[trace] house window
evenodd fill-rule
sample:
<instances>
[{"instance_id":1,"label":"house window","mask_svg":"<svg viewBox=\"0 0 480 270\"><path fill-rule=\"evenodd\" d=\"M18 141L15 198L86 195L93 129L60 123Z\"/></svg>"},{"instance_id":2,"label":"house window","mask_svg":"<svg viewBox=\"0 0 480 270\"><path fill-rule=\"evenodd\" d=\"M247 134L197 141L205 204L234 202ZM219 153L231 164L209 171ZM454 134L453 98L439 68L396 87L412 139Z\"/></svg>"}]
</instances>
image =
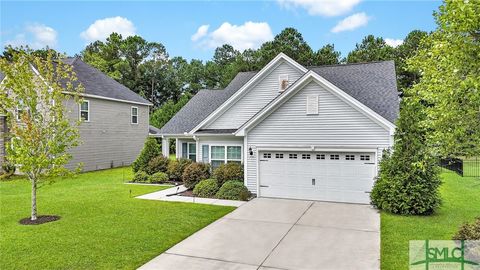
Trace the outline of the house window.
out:
<instances>
[{"instance_id":1,"label":"house window","mask_svg":"<svg viewBox=\"0 0 480 270\"><path fill-rule=\"evenodd\" d=\"M355 155L346 155L345 158L347 160L355 160Z\"/></svg>"},{"instance_id":2,"label":"house window","mask_svg":"<svg viewBox=\"0 0 480 270\"><path fill-rule=\"evenodd\" d=\"M360 155L360 160L367 161L371 160L370 159L370 155Z\"/></svg>"},{"instance_id":3,"label":"house window","mask_svg":"<svg viewBox=\"0 0 480 270\"><path fill-rule=\"evenodd\" d=\"M242 150L241 146L211 146L210 157L210 162L212 166L214 169L225 163L237 163L241 164L242 156Z\"/></svg>"},{"instance_id":4,"label":"house window","mask_svg":"<svg viewBox=\"0 0 480 270\"><path fill-rule=\"evenodd\" d=\"M193 161L195 162L196 160L196 143L188 143L188 158Z\"/></svg>"},{"instance_id":5,"label":"house window","mask_svg":"<svg viewBox=\"0 0 480 270\"><path fill-rule=\"evenodd\" d=\"M138 124L138 107L133 107L132 105L131 110L131 123L134 124Z\"/></svg>"},{"instance_id":6,"label":"house window","mask_svg":"<svg viewBox=\"0 0 480 270\"><path fill-rule=\"evenodd\" d=\"M289 84L288 75L280 75L279 78L279 91L282 92L288 88Z\"/></svg>"},{"instance_id":7,"label":"house window","mask_svg":"<svg viewBox=\"0 0 480 270\"><path fill-rule=\"evenodd\" d=\"M325 159L325 155L323 154L317 154L316 157L316 159L323 160Z\"/></svg>"},{"instance_id":8,"label":"house window","mask_svg":"<svg viewBox=\"0 0 480 270\"><path fill-rule=\"evenodd\" d=\"M311 157L311 155L309 154L302 154L302 159L310 159Z\"/></svg>"},{"instance_id":9,"label":"house window","mask_svg":"<svg viewBox=\"0 0 480 270\"><path fill-rule=\"evenodd\" d=\"M308 97L307 95L306 113L308 115L318 115L319 111L318 100L318 95L309 95Z\"/></svg>"},{"instance_id":10,"label":"house window","mask_svg":"<svg viewBox=\"0 0 480 270\"><path fill-rule=\"evenodd\" d=\"M289 154L289 159L297 159L297 154Z\"/></svg>"},{"instance_id":11,"label":"house window","mask_svg":"<svg viewBox=\"0 0 480 270\"><path fill-rule=\"evenodd\" d=\"M271 153L264 153L263 156L263 158L271 158Z\"/></svg>"},{"instance_id":12,"label":"house window","mask_svg":"<svg viewBox=\"0 0 480 270\"><path fill-rule=\"evenodd\" d=\"M275 158L279 159L283 159L284 155L281 153L277 153L276 155L275 153Z\"/></svg>"},{"instance_id":13,"label":"house window","mask_svg":"<svg viewBox=\"0 0 480 270\"><path fill-rule=\"evenodd\" d=\"M79 106L80 106L79 110L80 114L80 120L85 122L89 122L90 120L89 100L83 100Z\"/></svg>"},{"instance_id":14,"label":"house window","mask_svg":"<svg viewBox=\"0 0 480 270\"><path fill-rule=\"evenodd\" d=\"M332 154L334 155L330 155L330 160L339 160L339 155L337 154Z\"/></svg>"}]
</instances>

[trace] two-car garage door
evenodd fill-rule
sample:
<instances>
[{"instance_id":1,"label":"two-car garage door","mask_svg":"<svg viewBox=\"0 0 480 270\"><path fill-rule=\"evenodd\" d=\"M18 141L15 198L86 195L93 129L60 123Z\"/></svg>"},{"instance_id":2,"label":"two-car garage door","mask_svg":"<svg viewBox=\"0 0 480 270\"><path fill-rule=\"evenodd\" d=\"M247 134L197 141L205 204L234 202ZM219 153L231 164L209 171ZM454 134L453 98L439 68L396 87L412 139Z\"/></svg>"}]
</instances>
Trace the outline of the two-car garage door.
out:
<instances>
[{"instance_id":1,"label":"two-car garage door","mask_svg":"<svg viewBox=\"0 0 480 270\"><path fill-rule=\"evenodd\" d=\"M357 203L369 203L369 192L373 185L373 181L375 174L375 153L341 152L284 152L268 151L270 152L259 152L259 172L260 196L265 197L272 197L315 200Z\"/></svg>"}]
</instances>

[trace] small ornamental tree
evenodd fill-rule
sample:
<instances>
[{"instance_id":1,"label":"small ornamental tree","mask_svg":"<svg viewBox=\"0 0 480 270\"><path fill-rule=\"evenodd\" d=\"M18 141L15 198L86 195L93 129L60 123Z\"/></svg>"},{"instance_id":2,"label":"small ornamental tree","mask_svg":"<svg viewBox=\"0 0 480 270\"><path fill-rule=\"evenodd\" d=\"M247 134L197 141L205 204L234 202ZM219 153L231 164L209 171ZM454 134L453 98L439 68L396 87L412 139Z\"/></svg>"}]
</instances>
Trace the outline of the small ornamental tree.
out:
<instances>
[{"instance_id":1,"label":"small ornamental tree","mask_svg":"<svg viewBox=\"0 0 480 270\"><path fill-rule=\"evenodd\" d=\"M149 137L145 142L144 146L141 152L135 161L133 162L132 167L133 172L135 173L139 171L146 171L148 166L148 163L154 158L162 154L161 147L161 146L155 138Z\"/></svg>"},{"instance_id":2,"label":"small ornamental tree","mask_svg":"<svg viewBox=\"0 0 480 270\"><path fill-rule=\"evenodd\" d=\"M72 156L67 151L79 144L78 122L70 120L64 104L72 99L76 103L80 102L79 95L83 87L78 83L71 66L65 64L60 60L55 60L53 53L49 52L46 56L41 58L26 51L21 50L13 53L10 59L0 58L0 70L6 76L0 87L0 114L6 114L8 129L7 158L8 162L14 164L27 176L31 183L31 221L37 220L37 190L43 182L51 181L53 176L60 176L75 173L65 168Z\"/></svg>"},{"instance_id":3,"label":"small ornamental tree","mask_svg":"<svg viewBox=\"0 0 480 270\"><path fill-rule=\"evenodd\" d=\"M397 122L397 126L394 139L395 143L393 148L393 152L386 150L380 163L380 172L372 191L371 196L372 204L378 208L395 214L410 215L425 215L432 214L439 205L441 201L439 196L438 189L441 183L436 160L427 144L427 130L424 126L425 113L421 104L412 98L405 98L402 102L400 116Z\"/></svg>"}]
</instances>

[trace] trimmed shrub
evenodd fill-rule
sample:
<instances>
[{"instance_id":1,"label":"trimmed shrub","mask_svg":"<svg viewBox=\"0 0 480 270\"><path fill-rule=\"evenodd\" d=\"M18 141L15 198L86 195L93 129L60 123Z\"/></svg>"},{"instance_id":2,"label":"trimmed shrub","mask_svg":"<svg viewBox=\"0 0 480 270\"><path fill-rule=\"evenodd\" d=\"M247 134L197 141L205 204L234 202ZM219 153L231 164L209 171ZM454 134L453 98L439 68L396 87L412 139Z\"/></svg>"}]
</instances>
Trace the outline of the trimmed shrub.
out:
<instances>
[{"instance_id":1,"label":"trimmed shrub","mask_svg":"<svg viewBox=\"0 0 480 270\"><path fill-rule=\"evenodd\" d=\"M180 159L176 160L173 160L169 162L167 170L167 173L170 179L174 181L182 181L182 176L184 171L187 166L193 163L193 161L189 159Z\"/></svg>"},{"instance_id":2,"label":"trimmed shrub","mask_svg":"<svg viewBox=\"0 0 480 270\"><path fill-rule=\"evenodd\" d=\"M475 221L473 221L470 225L469 223L465 223L459 228L458 232L454 235L453 239L456 240L480 240L480 217L477 217Z\"/></svg>"},{"instance_id":3,"label":"trimmed shrub","mask_svg":"<svg viewBox=\"0 0 480 270\"><path fill-rule=\"evenodd\" d=\"M149 175L149 179L148 179L150 183L163 183L169 180L168 175L164 172L157 172L150 176Z\"/></svg>"},{"instance_id":4,"label":"trimmed shrub","mask_svg":"<svg viewBox=\"0 0 480 270\"><path fill-rule=\"evenodd\" d=\"M161 153L161 146L157 141L155 138L147 138L147 139L143 148L141 152L137 158L132 164L132 166L133 172L144 171L148 165L148 162L153 158L160 155Z\"/></svg>"},{"instance_id":5,"label":"trimmed shrub","mask_svg":"<svg viewBox=\"0 0 480 270\"><path fill-rule=\"evenodd\" d=\"M136 172L132 180L132 182L148 182L149 178L149 176L146 172L142 171L137 171L139 172Z\"/></svg>"},{"instance_id":6,"label":"trimmed shrub","mask_svg":"<svg viewBox=\"0 0 480 270\"><path fill-rule=\"evenodd\" d=\"M217 180L215 179L205 179L196 184L194 189L193 190L193 194L196 196L200 197L213 198L216 194L219 188L218 189Z\"/></svg>"},{"instance_id":7,"label":"trimmed shrub","mask_svg":"<svg viewBox=\"0 0 480 270\"><path fill-rule=\"evenodd\" d=\"M380 163L380 169L378 177L372 190L371 197L372 204L378 208L395 214L408 215L428 215L433 213L437 209L441 202L438 190L441 183L439 176L439 171L436 160L428 146L427 139L427 131L423 124L425 117L421 103L410 98L404 98L402 101L402 107L396 129L394 138L395 142L393 152L388 151L384 151L383 157Z\"/></svg>"},{"instance_id":8,"label":"trimmed shrub","mask_svg":"<svg viewBox=\"0 0 480 270\"><path fill-rule=\"evenodd\" d=\"M236 180L243 181L244 177L243 165L236 163L228 163L220 165L216 170L215 168L214 173L213 171L214 177L217 181L219 186L221 186L227 181L232 180Z\"/></svg>"},{"instance_id":9,"label":"trimmed shrub","mask_svg":"<svg viewBox=\"0 0 480 270\"><path fill-rule=\"evenodd\" d=\"M190 188L188 189L194 188L197 183L210 177L210 168L208 164L202 163L192 163L186 167L182 175L182 179L184 183L185 187Z\"/></svg>"},{"instance_id":10,"label":"trimmed shrub","mask_svg":"<svg viewBox=\"0 0 480 270\"><path fill-rule=\"evenodd\" d=\"M224 183L216 194L217 199L239 200L241 200L245 201L249 199L251 195L251 194L245 186L244 186L243 182L233 180Z\"/></svg>"},{"instance_id":11,"label":"trimmed shrub","mask_svg":"<svg viewBox=\"0 0 480 270\"><path fill-rule=\"evenodd\" d=\"M15 173L16 169L15 165L6 160L4 160L6 161L2 164L0 172L0 179L7 179Z\"/></svg>"},{"instance_id":12,"label":"trimmed shrub","mask_svg":"<svg viewBox=\"0 0 480 270\"><path fill-rule=\"evenodd\" d=\"M148 174L152 175L158 172L166 172L169 163L169 159L168 158L163 156L164 155L160 155L153 158L149 161L145 170Z\"/></svg>"}]
</instances>

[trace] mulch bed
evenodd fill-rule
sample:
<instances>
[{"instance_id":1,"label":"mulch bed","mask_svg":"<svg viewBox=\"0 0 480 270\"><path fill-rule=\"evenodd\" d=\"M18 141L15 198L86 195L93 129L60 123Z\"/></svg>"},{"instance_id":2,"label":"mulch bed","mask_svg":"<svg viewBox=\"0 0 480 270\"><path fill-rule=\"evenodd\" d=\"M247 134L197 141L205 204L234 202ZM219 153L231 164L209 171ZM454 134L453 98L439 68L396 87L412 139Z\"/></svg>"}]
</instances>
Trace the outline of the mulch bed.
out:
<instances>
[{"instance_id":1,"label":"mulch bed","mask_svg":"<svg viewBox=\"0 0 480 270\"><path fill-rule=\"evenodd\" d=\"M182 196L193 197L194 197L193 192L193 190L189 190L191 189L184 191L176 195Z\"/></svg>"},{"instance_id":2,"label":"mulch bed","mask_svg":"<svg viewBox=\"0 0 480 270\"><path fill-rule=\"evenodd\" d=\"M23 225L38 225L46 223L55 221L60 219L61 218L60 216L50 215L40 215L42 216L37 216L37 219L34 221L32 221L30 217L26 218L20 220L19 223Z\"/></svg>"}]
</instances>

